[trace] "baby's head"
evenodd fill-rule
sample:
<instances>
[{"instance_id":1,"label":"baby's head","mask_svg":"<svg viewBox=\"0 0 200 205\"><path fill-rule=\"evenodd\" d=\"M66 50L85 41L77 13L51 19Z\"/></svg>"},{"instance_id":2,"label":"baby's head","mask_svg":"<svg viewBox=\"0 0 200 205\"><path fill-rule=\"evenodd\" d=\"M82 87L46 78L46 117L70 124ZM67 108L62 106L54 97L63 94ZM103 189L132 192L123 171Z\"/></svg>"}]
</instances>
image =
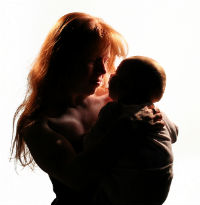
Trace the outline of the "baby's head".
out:
<instances>
[{"instance_id":1,"label":"baby's head","mask_svg":"<svg viewBox=\"0 0 200 205\"><path fill-rule=\"evenodd\" d=\"M115 74L112 75L109 81L109 93L110 97L114 100L118 100L125 104L135 104L152 103L157 102L161 99L165 89L166 83L166 75L164 69L154 60L148 57L140 56L134 56L126 59L121 62L118 67Z\"/></svg>"}]
</instances>

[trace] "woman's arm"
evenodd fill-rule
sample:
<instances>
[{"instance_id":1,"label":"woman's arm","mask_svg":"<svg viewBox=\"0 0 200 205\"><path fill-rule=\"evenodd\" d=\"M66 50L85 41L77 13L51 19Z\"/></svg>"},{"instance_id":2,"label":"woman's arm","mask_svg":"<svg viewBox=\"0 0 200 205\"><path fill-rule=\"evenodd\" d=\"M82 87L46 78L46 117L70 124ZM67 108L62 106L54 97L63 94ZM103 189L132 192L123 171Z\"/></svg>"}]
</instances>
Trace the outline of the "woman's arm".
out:
<instances>
[{"instance_id":1,"label":"woman's arm","mask_svg":"<svg viewBox=\"0 0 200 205\"><path fill-rule=\"evenodd\" d=\"M77 157L77 155L70 142L63 136L52 130L49 126L47 122L38 122L25 130L24 134L26 143L35 161L41 169L50 175L71 188L78 191L82 190L96 178L93 173L91 167L93 166L91 163L93 159L92 159L86 155L82 155Z\"/></svg>"},{"instance_id":2,"label":"woman's arm","mask_svg":"<svg viewBox=\"0 0 200 205\"><path fill-rule=\"evenodd\" d=\"M36 123L30 127L25 130L24 135L25 141L35 161L40 168L48 174L61 182L72 189L79 191L83 190L86 188L92 183L99 180L105 173L112 162L116 152L119 153L117 140L113 141L113 137L106 138L102 143L98 144L95 148L77 155L71 144L64 136L59 134L50 128L47 121Z\"/></svg>"}]
</instances>

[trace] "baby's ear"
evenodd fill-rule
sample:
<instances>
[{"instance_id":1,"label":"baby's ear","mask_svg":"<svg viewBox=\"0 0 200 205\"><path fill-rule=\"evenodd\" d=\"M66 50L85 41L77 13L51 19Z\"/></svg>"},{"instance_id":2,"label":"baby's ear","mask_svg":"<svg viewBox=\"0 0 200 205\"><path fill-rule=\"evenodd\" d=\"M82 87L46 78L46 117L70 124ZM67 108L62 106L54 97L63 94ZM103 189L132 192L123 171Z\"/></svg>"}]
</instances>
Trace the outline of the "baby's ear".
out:
<instances>
[{"instance_id":1,"label":"baby's ear","mask_svg":"<svg viewBox=\"0 0 200 205\"><path fill-rule=\"evenodd\" d=\"M109 96L114 100L116 100L118 98L119 90L119 78L117 74L112 74L110 77L108 84L109 84Z\"/></svg>"}]
</instances>

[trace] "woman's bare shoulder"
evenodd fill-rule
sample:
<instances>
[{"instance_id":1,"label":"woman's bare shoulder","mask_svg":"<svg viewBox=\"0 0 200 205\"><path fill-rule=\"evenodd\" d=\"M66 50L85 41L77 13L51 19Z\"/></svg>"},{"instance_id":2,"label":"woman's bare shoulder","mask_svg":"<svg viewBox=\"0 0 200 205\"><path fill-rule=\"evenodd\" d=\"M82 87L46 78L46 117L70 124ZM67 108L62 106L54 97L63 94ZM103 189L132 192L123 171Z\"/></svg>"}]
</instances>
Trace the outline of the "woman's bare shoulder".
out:
<instances>
[{"instance_id":1,"label":"woman's bare shoulder","mask_svg":"<svg viewBox=\"0 0 200 205\"><path fill-rule=\"evenodd\" d=\"M62 165L61 161L64 160L66 164L66 162L75 156L75 152L71 144L63 135L56 132L49 126L48 121L47 119L44 119L36 121L24 129L23 133L24 137L24 139L35 161L39 166L39 167L45 171L50 174L54 171L55 167L59 165L58 160L59 158ZM67 156L66 159L62 159L63 155Z\"/></svg>"},{"instance_id":2,"label":"woman's bare shoulder","mask_svg":"<svg viewBox=\"0 0 200 205\"><path fill-rule=\"evenodd\" d=\"M44 134L42 133L46 133L51 132L47 123L47 120L45 119L40 120L42 119L38 120L34 120L33 122L29 123L29 125L24 128L23 131L23 137L25 140L25 141L30 139L32 137L30 136L35 136L36 139L38 136Z\"/></svg>"},{"instance_id":3,"label":"woman's bare shoulder","mask_svg":"<svg viewBox=\"0 0 200 205\"><path fill-rule=\"evenodd\" d=\"M37 120L30 124L30 125L23 129L23 137L30 150L34 150L35 149L40 150L40 149L42 150L44 145L48 143L49 147L50 146L56 142L61 136L50 128L49 124L48 126L48 121L45 119L41 119L43 120Z\"/></svg>"},{"instance_id":4,"label":"woman's bare shoulder","mask_svg":"<svg viewBox=\"0 0 200 205\"><path fill-rule=\"evenodd\" d=\"M73 117L67 116L63 116L65 117L55 118L45 118L41 120L36 121L26 128L25 129L24 134L25 140L36 140L37 138L41 138L38 140L50 140L50 138L56 138L63 137L66 139L75 141L78 140L83 133L84 132L81 124L80 121ZM31 137L34 136L33 138Z\"/></svg>"}]
</instances>

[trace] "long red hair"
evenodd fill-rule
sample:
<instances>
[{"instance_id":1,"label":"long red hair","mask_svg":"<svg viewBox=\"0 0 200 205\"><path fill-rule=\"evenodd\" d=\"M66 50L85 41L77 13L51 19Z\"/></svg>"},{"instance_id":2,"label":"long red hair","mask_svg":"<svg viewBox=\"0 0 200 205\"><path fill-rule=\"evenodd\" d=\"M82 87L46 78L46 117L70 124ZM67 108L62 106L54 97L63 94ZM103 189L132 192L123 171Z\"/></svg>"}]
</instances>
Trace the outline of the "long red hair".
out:
<instances>
[{"instance_id":1,"label":"long red hair","mask_svg":"<svg viewBox=\"0 0 200 205\"><path fill-rule=\"evenodd\" d=\"M115 69L114 63L116 56L125 57L127 52L127 45L123 37L116 31L102 20L84 13L74 12L62 16L51 30L47 36L28 76L28 88L23 103L18 108L15 113L13 121L13 130L14 132L15 123L17 119L15 134L13 131L13 139L11 150L11 155L14 155L15 160L19 160L22 166L33 165L34 161L27 147L22 134L24 129L29 126L42 116L42 111L48 101L48 97L54 93L56 93L56 89L63 89L62 80L63 76L70 72L70 68L64 67L62 66L62 62L67 56L67 60L73 59L76 54L77 49L80 50L92 43L97 39L100 40L105 47L110 46L111 50L111 56L108 62L108 72L113 72Z\"/></svg>"}]
</instances>

